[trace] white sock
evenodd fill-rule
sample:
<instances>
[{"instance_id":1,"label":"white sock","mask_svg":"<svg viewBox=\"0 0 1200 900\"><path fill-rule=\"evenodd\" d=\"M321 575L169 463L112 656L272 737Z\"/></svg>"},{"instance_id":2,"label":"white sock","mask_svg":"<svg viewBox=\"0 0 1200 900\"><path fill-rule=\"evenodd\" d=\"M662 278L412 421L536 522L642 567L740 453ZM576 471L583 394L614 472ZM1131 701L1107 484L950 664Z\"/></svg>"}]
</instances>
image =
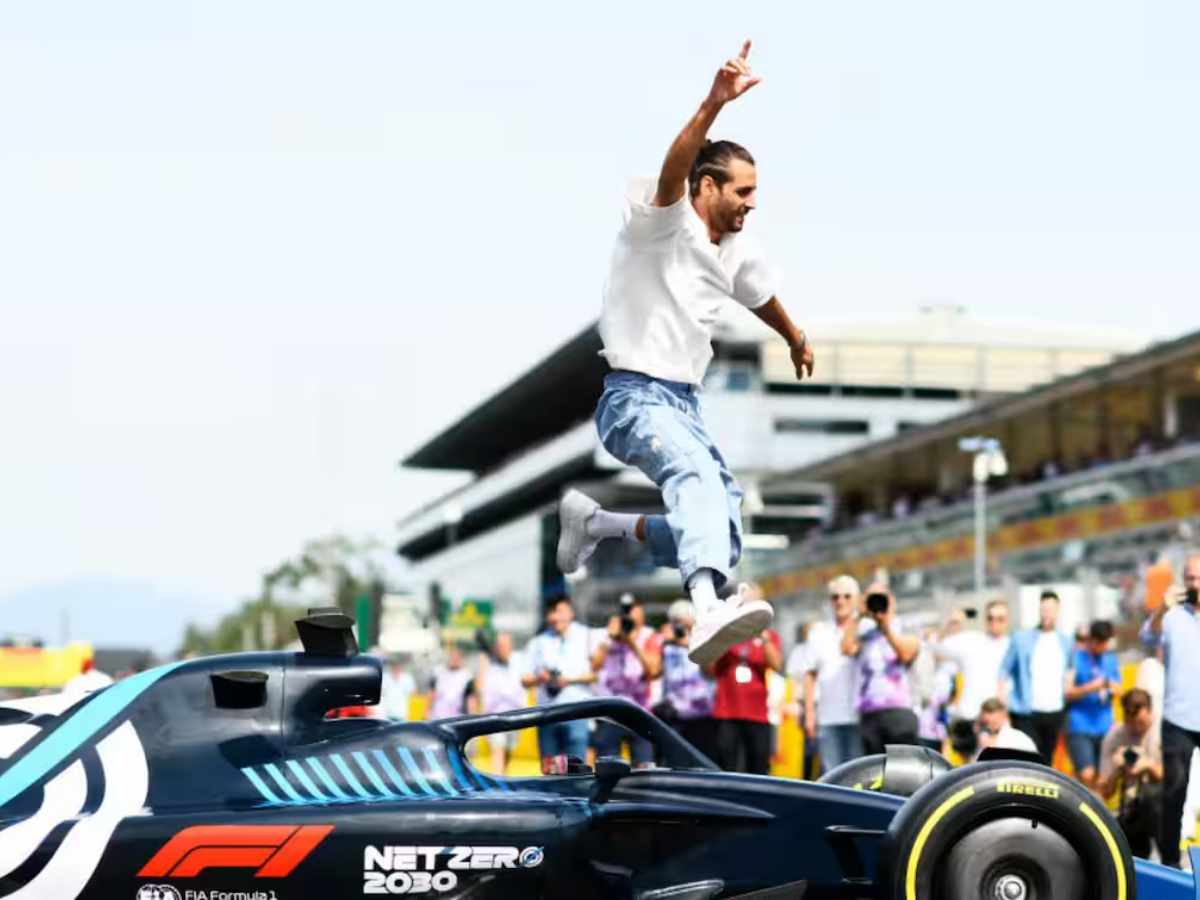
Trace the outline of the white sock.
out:
<instances>
[{"instance_id":1,"label":"white sock","mask_svg":"<svg viewBox=\"0 0 1200 900\"><path fill-rule=\"evenodd\" d=\"M690 598L698 613L702 615L714 609L718 608L721 602L717 596L713 580L711 569L704 568L697 571L688 579L687 586Z\"/></svg>"},{"instance_id":2,"label":"white sock","mask_svg":"<svg viewBox=\"0 0 1200 900\"><path fill-rule=\"evenodd\" d=\"M600 539L621 537L630 540L636 540L636 527L641 515L612 512L601 508L595 511L586 523L586 530L589 536Z\"/></svg>"}]
</instances>

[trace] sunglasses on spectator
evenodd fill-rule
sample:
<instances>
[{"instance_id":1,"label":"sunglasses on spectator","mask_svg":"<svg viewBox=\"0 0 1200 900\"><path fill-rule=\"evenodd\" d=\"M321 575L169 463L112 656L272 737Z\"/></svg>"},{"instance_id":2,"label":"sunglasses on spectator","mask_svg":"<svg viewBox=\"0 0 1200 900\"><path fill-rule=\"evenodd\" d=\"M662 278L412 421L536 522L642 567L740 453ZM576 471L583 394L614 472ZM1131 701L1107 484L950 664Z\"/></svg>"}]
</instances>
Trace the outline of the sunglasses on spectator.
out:
<instances>
[{"instance_id":1,"label":"sunglasses on spectator","mask_svg":"<svg viewBox=\"0 0 1200 900\"><path fill-rule=\"evenodd\" d=\"M830 600L845 599L852 599L853 595L848 593L840 594L835 593L830 595Z\"/></svg>"},{"instance_id":2,"label":"sunglasses on spectator","mask_svg":"<svg viewBox=\"0 0 1200 900\"><path fill-rule=\"evenodd\" d=\"M1007 621L1007 616L1003 615L989 615L986 617L988 621Z\"/></svg>"}]
</instances>

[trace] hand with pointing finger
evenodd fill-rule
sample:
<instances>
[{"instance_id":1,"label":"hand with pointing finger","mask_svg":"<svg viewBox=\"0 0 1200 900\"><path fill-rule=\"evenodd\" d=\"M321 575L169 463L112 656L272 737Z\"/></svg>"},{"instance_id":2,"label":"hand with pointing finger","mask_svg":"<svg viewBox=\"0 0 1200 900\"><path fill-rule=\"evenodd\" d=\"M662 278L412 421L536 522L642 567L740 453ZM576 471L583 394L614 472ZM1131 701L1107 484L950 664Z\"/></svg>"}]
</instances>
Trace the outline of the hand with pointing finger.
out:
<instances>
[{"instance_id":1,"label":"hand with pointing finger","mask_svg":"<svg viewBox=\"0 0 1200 900\"><path fill-rule=\"evenodd\" d=\"M747 59L752 43L747 39L738 55L725 63L715 76L709 97L714 103L723 104L739 97L748 90L761 81L761 77L752 74Z\"/></svg>"}]
</instances>

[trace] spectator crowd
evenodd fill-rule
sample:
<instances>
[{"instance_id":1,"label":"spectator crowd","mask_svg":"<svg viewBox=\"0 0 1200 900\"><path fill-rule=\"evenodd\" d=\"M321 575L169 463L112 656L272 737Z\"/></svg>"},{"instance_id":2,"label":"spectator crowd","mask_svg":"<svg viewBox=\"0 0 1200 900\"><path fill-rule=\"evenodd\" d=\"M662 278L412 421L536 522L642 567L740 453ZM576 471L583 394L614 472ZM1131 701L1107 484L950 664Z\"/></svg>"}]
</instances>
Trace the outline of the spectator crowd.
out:
<instances>
[{"instance_id":1,"label":"spectator crowd","mask_svg":"<svg viewBox=\"0 0 1200 900\"><path fill-rule=\"evenodd\" d=\"M671 604L660 628L650 627L640 600L625 594L616 613L599 629L578 622L570 599L555 599L546 612L545 628L518 654L509 635L501 633L483 646L473 667L453 648L433 676L430 709L433 718L473 712L496 713L524 706L529 688L540 705L564 703L599 695L623 697L654 713L725 770L767 774L778 749L779 685L790 678L805 743L799 776L811 778L891 744L923 744L965 762L991 747L1020 752L1073 771L1078 780L1114 808L1136 854L1148 856L1155 847L1163 863L1180 865L1180 838L1194 831L1196 809L1185 807L1190 787L1198 794L1193 757L1200 748L1200 660L1200 555L1187 560L1183 579L1144 620L1136 643L1145 649L1135 687L1123 688L1112 622L1097 619L1069 634L1060 627L1061 600L1053 590L1042 591L1033 627L1013 630L1013 615L1003 599L955 611L938 628L906 628L888 586L875 582L864 590L847 574L828 584L828 614L801 627L784 664L783 641L771 628L735 646L706 670L688 660L687 649L695 611L686 599ZM611 722L578 720L539 727L537 739L543 773L564 773L592 758L626 753L635 768L655 765L655 749L648 741ZM383 708L397 718L417 687L411 675L393 663L385 673ZM503 771L516 743L512 736L492 741L493 766Z\"/></svg>"}]
</instances>

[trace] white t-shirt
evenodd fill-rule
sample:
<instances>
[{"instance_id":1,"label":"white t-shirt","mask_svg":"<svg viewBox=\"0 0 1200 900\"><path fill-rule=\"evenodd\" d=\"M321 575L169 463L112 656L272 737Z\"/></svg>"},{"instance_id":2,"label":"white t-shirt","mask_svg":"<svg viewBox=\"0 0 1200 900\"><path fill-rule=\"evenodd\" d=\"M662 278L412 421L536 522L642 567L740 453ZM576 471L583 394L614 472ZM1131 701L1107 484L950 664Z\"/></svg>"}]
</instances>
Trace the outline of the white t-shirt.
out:
<instances>
[{"instance_id":1,"label":"white t-shirt","mask_svg":"<svg viewBox=\"0 0 1200 900\"><path fill-rule=\"evenodd\" d=\"M1039 752L1035 743L1029 736L1008 724L1001 728L997 734L994 741L990 746L1000 749L1007 749L1035 753Z\"/></svg>"},{"instance_id":2,"label":"white t-shirt","mask_svg":"<svg viewBox=\"0 0 1200 900\"><path fill-rule=\"evenodd\" d=\"M1058 712L1064 708L1064 685L1067 660L1063 657L1061 642L1058 632L1052 630L1040 632L1035 644L1031 660L1031 677L1032 685L1031 708L1033 712Z\"/></svg>"},{"instance_id":3,"label":"white t-shirt","mask_svg":"<svg viewBox=\"0 0 1200 900\"><path fill-rule=\"evenodd\" d=\"M937 654L951 661L956 665L961 676L961 690L953 709L953 714L958 717L973 720L977 717L982 703L997 694L1000 666L1011 641L1007 635L995 637L980 631L968 631L953 635L945 639L937 648Z\"/></svg>"},{"instance_id":4,"label":"white t-shirt","mask_svg":"<svg viewBox=\"0 0 1200 900\"><path fill-rule=\"evenodd\" d=\"M381 683L381 698L379 706L380 712L389 719L404 721L408 719L410 698L416 691L415 679L409 671L405 670L395 674L390 666L385 666Z\"/></svg>"},{"instance_id":5,"label":"white t-shirt","mask_svg":"<svg viewBox=\"0 0 1200 900\"><path fill-rule=\"evenodd\" d=\"M813 625L810 629L806 645L808 649L808 670L816 673L819 702L817 709L817 721L820 726L851 724L858 722L857 704L859 688L858 667L854 658L844 655L841 650L842 632L831 622L821 622ZM860 634L864 627L860 621Z\"/></svg>"},{"instance_id":6,"label":"white t-shirt","mask_svg":"<svg viewBox=\"0 0 1200 900\"><path fill-rule=\"evenodd\" d=\"M599 328L604 347L601 352L612 368L629 370L671 381L700 384L712 356L712 328L723 302L731 299L752 310L766 303L776 294L775 277L758 246L740 233L728 233L714 246L685 189L684 197L667 208L652 205L657 183L655 179L636 179L627 191L622 225L611 258Z\"/></svg>"}]
</instances>

